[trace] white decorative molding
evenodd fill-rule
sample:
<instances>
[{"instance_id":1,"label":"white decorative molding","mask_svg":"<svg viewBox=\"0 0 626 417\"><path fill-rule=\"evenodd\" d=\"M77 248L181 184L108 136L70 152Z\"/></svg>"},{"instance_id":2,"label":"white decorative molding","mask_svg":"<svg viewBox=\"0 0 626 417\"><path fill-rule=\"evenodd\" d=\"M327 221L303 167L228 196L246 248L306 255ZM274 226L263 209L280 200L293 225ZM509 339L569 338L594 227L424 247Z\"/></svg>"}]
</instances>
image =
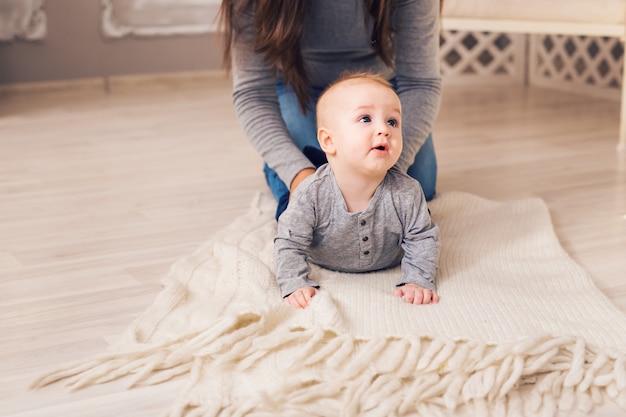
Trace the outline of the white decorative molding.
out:
<instances>
[{"instance_id":1,"label":"white decorative molding","mask_svg":"<svg viewBox=\"0 0 626 417\"><path fill-rule=\"evenodd\" d=\"M32 41L41 40L45 38L47 31L47 22L46 15L43 9L44 0L0 0L0 41L12 41L18 39Z\"/></svg>"},{"instance_id":2,"label":"white decorative molding","mask_svg":"<svg viewBox=\"0 0 626 417\"><path fill-rule=\"evenodd\" d=\"M619 98L621 90L622 76L622 68L624 61L624 43L618 38L591 36L565 35L533 35L487 32L461 31L445 30L441 35L440 62L442 75L447 84L479 83L520 83L527 82L531 85L610 98Z\"/></svg>"},{"instance_id":3,"label":"white decorative molding","mask_svg":"<svg viewBox=\"0 0 626 417\"><path fill-rule=\"evenodd\" d=\"M519 34L456 31L444 31L441 36L440 47L440 61L442 75L447 83L459 83L480 81L489 83L500 82L509 83L522 82L524 78L525 66L525 35Z\"/></svg>"},{"instance_id":4,"label":"white decorative molding","mask_svg":"<svg viewBox=\"0 0 626 417\"><path fill-rule=\"evenodd\" d=\"M159 36L200 34L204 33L215 32L217 28L215 20L220 6L221 0L102 0L103 9L102 20L102 27L105 37L118 38L131 35L142 36Z\"/></svg>"},{"instance_id":5,"label":"white decorative molding","mask_svg":"<svg viewBox=\"0 0 626 417\"><path fill-rule=\"evenodd\" d=\"M622 41L618 38L579 36L549 35L533 35L531 40L530 59L530 84L560 89L571 90L607 97L619 98L622 79L622 67L624 60L624 47Z\"/></svg>"}]
</instances>

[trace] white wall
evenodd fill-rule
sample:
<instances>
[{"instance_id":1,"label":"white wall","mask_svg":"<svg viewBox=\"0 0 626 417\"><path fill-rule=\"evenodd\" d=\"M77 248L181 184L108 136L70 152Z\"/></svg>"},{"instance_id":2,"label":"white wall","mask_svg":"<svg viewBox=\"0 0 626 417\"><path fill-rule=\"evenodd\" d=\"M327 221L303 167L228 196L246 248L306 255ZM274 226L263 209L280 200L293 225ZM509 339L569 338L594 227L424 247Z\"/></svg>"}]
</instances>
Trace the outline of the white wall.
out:
<instances>
[{"instance_id":1,"label":"white wall","mask_svg":"<svg viewBox=\"0 0 626 417\"><path fill-rule=\"evenodd\" d=\"M19 41L0 43L0 84L97 77L117 75L186 71L199 71L221 68L221 47L214 34L180 35L161 37L140 37L132 36L115 39L104 36L102 32L102 6L100 0L53 0L44 2L47 21L47 34L43 40L34 42Z\"/></svg>"}]
</instances>

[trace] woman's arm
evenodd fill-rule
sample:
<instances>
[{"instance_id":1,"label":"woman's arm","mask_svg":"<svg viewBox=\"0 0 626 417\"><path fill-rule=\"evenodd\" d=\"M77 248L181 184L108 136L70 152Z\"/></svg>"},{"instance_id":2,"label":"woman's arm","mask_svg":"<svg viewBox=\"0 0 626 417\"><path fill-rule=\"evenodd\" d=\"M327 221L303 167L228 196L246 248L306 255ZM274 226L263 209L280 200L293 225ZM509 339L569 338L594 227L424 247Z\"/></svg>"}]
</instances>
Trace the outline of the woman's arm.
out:
<instances>
[{"instance_id":1,"label":"woman's arm","mask_svg":"<svg viewBox=\"0 0 626 417\"><path fill-rule=\"evenodd\" d=\"M438 0L398 0L392 19L392 24L395 32L394 41L396 52L396 76L403 113L403 133L404 145L402 154L397 164L404 173L413 164L415 156L431 131L439 110L441 98L441 79L439 61L440 21Z\"/></svg>"},{"instance_id":2,"label":"woman's arm","mask_svg":"<svg viewBox=\"0 0 626 417\"><path fill-rule=\"evenodd\" d=\"M265 63L262 55L254 51L254 42L255 36L253 10L246 10L237 26L239 30L235 37L232 48L233 103L240 123L246 135L252 144L269 166L276 171L281 179L289 186L298 173L306 168L314 168L313 164L306 158L293 142L281 117L276 90L277 77L274 70Z\"/></svg>"}]
</instances>

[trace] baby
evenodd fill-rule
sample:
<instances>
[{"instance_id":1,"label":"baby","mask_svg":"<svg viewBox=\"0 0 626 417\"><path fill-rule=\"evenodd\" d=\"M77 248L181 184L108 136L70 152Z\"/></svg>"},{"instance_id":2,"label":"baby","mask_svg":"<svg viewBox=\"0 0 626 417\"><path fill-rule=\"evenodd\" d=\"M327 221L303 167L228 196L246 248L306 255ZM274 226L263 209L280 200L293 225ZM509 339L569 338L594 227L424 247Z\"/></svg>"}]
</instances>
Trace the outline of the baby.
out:
<instances>
[{"instance_id":1,"label":"baby","mask_svg":"<svg viewBox=\"0 0 626 417\"><path fill-rule=\"evenodd\" d=\"M278 220L278 232L275 241L276 276L283 298L294 307L307 308L320 286L310 278L309 261L328 269L344 272L368 272L401 265L402 275L393 293L408 303L417 304L437 303L439 298L436 292L435 278L440 252L439 229L431 219L420 183L394 167L402 151L402 117L400 100L388 81L378 75L367 73L357 73L343 76L327 88L320 96L317 107L318 140L329 161L303 181L293 194L287 208Z\"/></svg>"}]
</instances>

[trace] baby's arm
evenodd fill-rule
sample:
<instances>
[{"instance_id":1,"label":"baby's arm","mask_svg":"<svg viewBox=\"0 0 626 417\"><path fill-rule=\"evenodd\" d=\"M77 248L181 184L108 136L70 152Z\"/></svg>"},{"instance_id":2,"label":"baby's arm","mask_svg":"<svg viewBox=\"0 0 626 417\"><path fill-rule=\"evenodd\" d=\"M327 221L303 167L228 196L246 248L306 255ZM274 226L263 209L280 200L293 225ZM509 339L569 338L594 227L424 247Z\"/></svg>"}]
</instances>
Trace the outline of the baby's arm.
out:
<instances>
[{"instance_id":1,"label":"baby's arm","mask_svg":"<svg viewBox=\"0 0 626 417\"><path fill-rule=\"evenodd\" d=\"M274 243L274 255L276 271L276 277L283 299L291 305L297 308L304 308L308 306L319 285L310 278L310 267L308 263L308 255L315 228L315 217L314 213L315 201L309 200L300 186L291 200L287 208L278 219L277 233Z\"/></svg>"},{"instance_id":2,"label":"baby's arm","mask_svg":"<svg viewBox=\"0 0 626 417\"><path fill-rule=\"evenodd\" d=\"M437 304L439 301L439 295L435 292L412 283L408 283L398 288L394 291L394 295L402 298L406 303L418 305L423 304Z\"/></svg>"},{"instance_id":3,"label":"baby's arm","mask_svg":"<svg viewBox=\"0 0 626 417\"><path fill-rule=\"evenodd\" d=\"M432 220L420 186L416 186L415 191L415 204L405 207L405 218L404 222L405 230L402 246L404 250L404 256L402 260L402 276L394 293L408 303L415 304L423 304L438 303L439 297L436 291L435 277L438 266L440 251L440 235L438 226Z\"/></svg>"},{"instance_id":4,"label":"baby's arm","mask_svg":"<svg viewBox=\"0 0 626 417\"><path fill-rule=\"evenodd\" d=\"M313 296L317 295L317 289L314 287L304 287L295 291L284 299L287 303L297 308L302 309L306 308L311 302Z\"/></svg>"}]
</instances>

